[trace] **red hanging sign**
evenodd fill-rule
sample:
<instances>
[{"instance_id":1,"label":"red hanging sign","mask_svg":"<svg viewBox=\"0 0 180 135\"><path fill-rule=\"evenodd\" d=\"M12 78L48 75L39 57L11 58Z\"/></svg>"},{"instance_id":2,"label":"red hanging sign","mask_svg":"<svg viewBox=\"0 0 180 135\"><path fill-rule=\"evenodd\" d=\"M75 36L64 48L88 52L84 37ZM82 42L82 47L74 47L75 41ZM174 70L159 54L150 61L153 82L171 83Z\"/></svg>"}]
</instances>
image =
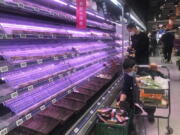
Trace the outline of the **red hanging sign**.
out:
<instances>
[{"instance_id":1,"label":"red hanging sign","mask_svg":"<svg viewBox=\"0 0 180 135\"><path fill-rule=\"evenodd\" d=\"M86 28L87 23L86 20L87 20L86 13L86 0L76 0L77 7L76 14L76 24L77 28Z\"/></svg>"}]
</instances>

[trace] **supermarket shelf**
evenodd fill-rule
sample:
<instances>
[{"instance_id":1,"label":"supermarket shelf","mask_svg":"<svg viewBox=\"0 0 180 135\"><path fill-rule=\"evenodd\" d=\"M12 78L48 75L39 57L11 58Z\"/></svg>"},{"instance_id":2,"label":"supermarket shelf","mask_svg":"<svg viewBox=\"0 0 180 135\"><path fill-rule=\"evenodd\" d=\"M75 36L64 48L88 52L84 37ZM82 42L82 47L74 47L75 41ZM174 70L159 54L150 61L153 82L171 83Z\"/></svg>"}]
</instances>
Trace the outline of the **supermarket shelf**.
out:
<instances>
[{"instance_id":1,"label":"supermarket shelf","mask_svg":"<svg viewBox=\"0 0 180 135\"><path fill-rule=\"evenodd\" d=\"M30 119L35 115L40 112L45 110L45 109L51 105L55 104L55 103L63 98L67 95L73 92L74 92L74 91L73 87L74 88L81 82L100 72L105 68L102 68L90 74L85 78L84 78L77 83L75 84L73 84L69 86L60 92L54 95L53 95L50 97L45 101L43 101L37 105L32 109L32 108L28 110L32 110L29 112L30 111L26 111L20 114L17 115L19 116L13 116L15 117L9 119L7 123L3 125L1 125L0 130L0 135L4 135L8 133L15 128L20 126L21 125L26 121ZM6 124L8 123L9 121L9 124Z\"/></svg>"},{"instance_id":2,"label":"supermarket shelf","mask_svg":"<svg viewBox=\"0 0 180 135\"><path fill-rule=\"evenodd\" d=\"M104 41L103 40L107 41L105 40L112 40L117 38L113 37L94 37L96 36L88 37L72 37L72 35L67 35L69 34L64 35L56 34L47 34L49 35L43 34L0 34L0 40L9 40L22 39L20 40L25 39L39 39L41 40L46 39L53 40L51 39L61 40L59 39L64 40L73 40L71 41L78 40L91 40L93 41L100 40Z\"/></svg>"},{"instance_id":3,"label":"supermarket shelf","mask_svg":"<svg viewBox=\"0 0 180 135\"><path fill-rule=\"evenodd\" d=\"M91 107L79 121L65 134L68 135L79 135L83 134L83 131L80 130L83 130L85 127L87 131L90 125L87 125L88 121L90 121L91 118L95 115L96 115L97 110L102 106L103 106L104 102L108 99L109 95L111 94L113 90L119 87L119 84L122 80L122 76L120 77L116 80L115 81L103 94ZM92 120L91 122L88 122L92 124Z\"/></svg>"},{"instance_id":4,"label":"supermarket shelf","mask_svg":"<svg viewBox=\"0 0 180 135\"><path fill-rule=\"evenodd\" d=\"M77 53L75 52L70 54L66 54L61 56L58 56L56 55L49 58L43 59L38 59L34 61L26 62L19 63L15 64L11 64L11 65L5 63L1 64L0 65L0 73L3 73L11 71L15 69L22 68L26 68L30 66L43 64L50 62L58 62L69 59L83 56L88 55L90 55L98 52L105 51L110 51L108 50L113 49L113 47L109 47L107 48L99 49L86 52L82 53ZM1 66L2 65L4 66Z\"/></svg>"},{"instance_id":5,"label":"supermarket shelf","mask_svg":"<svg viewBox=\"0 0 180 135\"><path fill-rule=\"evenodd\" d=\"M32 6L34 5L30 4L27 4L27 1L25 4L23 1L19 2L12 1L0 0L0 7L5 10L10 9L12 10L9 10L7 10L13 12L15 11L20 13L21 14L23 13L37 15L48 17L61 20L65 20L66 21L75 23L76 21L76 17L67 13L61 11L57 11L49 8L47 9L39 5ZM87 20L87 24L89 27L98 28L103 30L107 30L114 31L114 27L113 25L109 25L109 28L106 27L108 27L107 24L104 24L89 20ZM69 8L75 7L72 5L65 5ZM95 15L95 17L100 18L98 15ZM13 11L12 9L14 9ZM89 14L91 14L90 12Z\"/></svg>"},{"instance_id":6,"label":"supermarket shelf","mask_svg":"<svg viewBox=\"0 0 180 135\"><path fill-rule=\"evenodd\" d=\"M63 77L67 76L74 73L87 68L95 64L107 61L109 59L113 57L111 56L116 56L116 54L113 54L107 57L103 58L102 59L87 63L88 64L84 64L76 68L71 67L68 69L60 72L53 75L51 75L45 78L42 78L35 83L28 84L27 86L24 86L20 88L13 90L15 89L9 89L10 93L9 91L9 94L6 88L5 90L6 95L1 95L0 98L0 103L4 102L5 101L10 99L14 99L26 92L34 90L36 90L34 89L43 85L47 84L62 78ZM2 91L1 93L3 93Z\"/></svg>"}]
</instances>

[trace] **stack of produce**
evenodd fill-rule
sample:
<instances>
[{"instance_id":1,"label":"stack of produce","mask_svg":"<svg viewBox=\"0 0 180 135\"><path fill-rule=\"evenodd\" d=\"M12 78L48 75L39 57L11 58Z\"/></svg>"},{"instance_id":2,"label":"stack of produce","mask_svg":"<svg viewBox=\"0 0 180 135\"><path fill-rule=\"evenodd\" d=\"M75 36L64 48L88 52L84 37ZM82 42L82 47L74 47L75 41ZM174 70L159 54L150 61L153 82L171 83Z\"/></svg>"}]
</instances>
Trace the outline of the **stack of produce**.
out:
<instances>
[{"instance_id":1,"label":"stack of produce","mask_svg":"<svg viewBox=\"0 0 180 135\"><path fill-rule=\"evenodd\" d=\"M149 94L145 93L143 89L140 91L140 100L145 104L147 104L153 106L163 106L161 107L166 106L168 105L167 97L165 95L161 94Z\"/></svg>"},{"instance_id":2,"label":"stack of produce","mask_svg":"<svg viewBox=\"0 0 180 135\"><path fill-rule=\"evenodd\" d=\"M147 89L162 89L161 85L157 82L153 80L151 76L145 76L143 77L139 77L136 79L139 85L139 87Z\"/></svg>"},{"instance_id":3,"label":"stack of produce","mask_svg":"<svg viewBox=\"0 0 180 135\"><path fill-rule=\"evenodd\" d=\"M166 107L168 104L167 98L168 99L166 92L165 92L168 87L168 79L166 79L159 77L155 77L154 81L152 78L153 77L147 76L143 76L145 77L139 77L136 79L138 83L138 85L140 88L140 99L144 104L152 106L161 107Z\"/></svg>"},{"instance_id":4,"label":"stack of produce","mask_svg":"<svg viewBox=\"0 0 180 135\"><path fill-rule=\"evenodd\" d=\"M122 125L127 124L128 119L129 121L128 113L126 111L118 109L106 108L102 108L97 110L99 119L100 121L105 123L108 124L120 124Z\"/></svg>"}]
</instances>

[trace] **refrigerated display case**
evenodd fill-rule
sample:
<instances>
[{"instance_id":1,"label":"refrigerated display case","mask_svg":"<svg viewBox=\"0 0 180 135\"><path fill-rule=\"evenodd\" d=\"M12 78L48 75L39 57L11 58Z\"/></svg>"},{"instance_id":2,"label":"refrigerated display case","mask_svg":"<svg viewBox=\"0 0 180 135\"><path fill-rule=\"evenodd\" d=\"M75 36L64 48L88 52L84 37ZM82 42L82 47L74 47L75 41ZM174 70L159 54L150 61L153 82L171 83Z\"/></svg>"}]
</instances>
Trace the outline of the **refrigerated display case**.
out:
<instances>
[{"instance_id":1,"label":"refrigerated display case","mask_svg":"<svg viewBox=\"0 0 180 135\"><path fill-rule=\"evenodd\" d=\"M31 135L66 134L72 126L97 100L103 93L114 89L120 81L120 76L122 73L122 68L121 64L123 59L124 45L127 41L122 42L122 38L127 39L121 34L116 34L115 26L116 24L102 17L96 13L88 9L87 12L87 29L79 29L75 28L76 16L75 17L76 6L71 2L64 0L54 0L45 2L42 0L1 0L0 3L0 53L0 94L0 135ZM116 92L120 90L116 88Z\"/></svg>"}]
</instances>

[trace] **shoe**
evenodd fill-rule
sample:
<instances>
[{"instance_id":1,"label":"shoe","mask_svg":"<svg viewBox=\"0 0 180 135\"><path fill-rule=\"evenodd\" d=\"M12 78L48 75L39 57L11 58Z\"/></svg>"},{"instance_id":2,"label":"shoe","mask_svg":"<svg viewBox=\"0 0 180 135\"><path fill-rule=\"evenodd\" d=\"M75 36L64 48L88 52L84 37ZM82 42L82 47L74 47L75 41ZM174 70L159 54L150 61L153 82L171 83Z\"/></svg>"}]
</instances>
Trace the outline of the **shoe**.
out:
<instances>
[{"instance_id":1,"label":"shoe","mask_svg":"<svg viewBox=\"0 0 180 135\"><path fill-rule=\"evenodd\" d=\"M135 113L134 111L135 115L139 115L143 113L141 112L143 112L139 106L135 105L134 107Z\"/></svg>"},{"instance_id":2,"label":"shoe","mask_svg":"<svg viewBox=\"0 0 180 135\"><path fill-rule=\"evenodd\" d=\"M154 116L148 116L148 120L152 125L155 121L155 120Z\"/></svg>"}]
</instances>

